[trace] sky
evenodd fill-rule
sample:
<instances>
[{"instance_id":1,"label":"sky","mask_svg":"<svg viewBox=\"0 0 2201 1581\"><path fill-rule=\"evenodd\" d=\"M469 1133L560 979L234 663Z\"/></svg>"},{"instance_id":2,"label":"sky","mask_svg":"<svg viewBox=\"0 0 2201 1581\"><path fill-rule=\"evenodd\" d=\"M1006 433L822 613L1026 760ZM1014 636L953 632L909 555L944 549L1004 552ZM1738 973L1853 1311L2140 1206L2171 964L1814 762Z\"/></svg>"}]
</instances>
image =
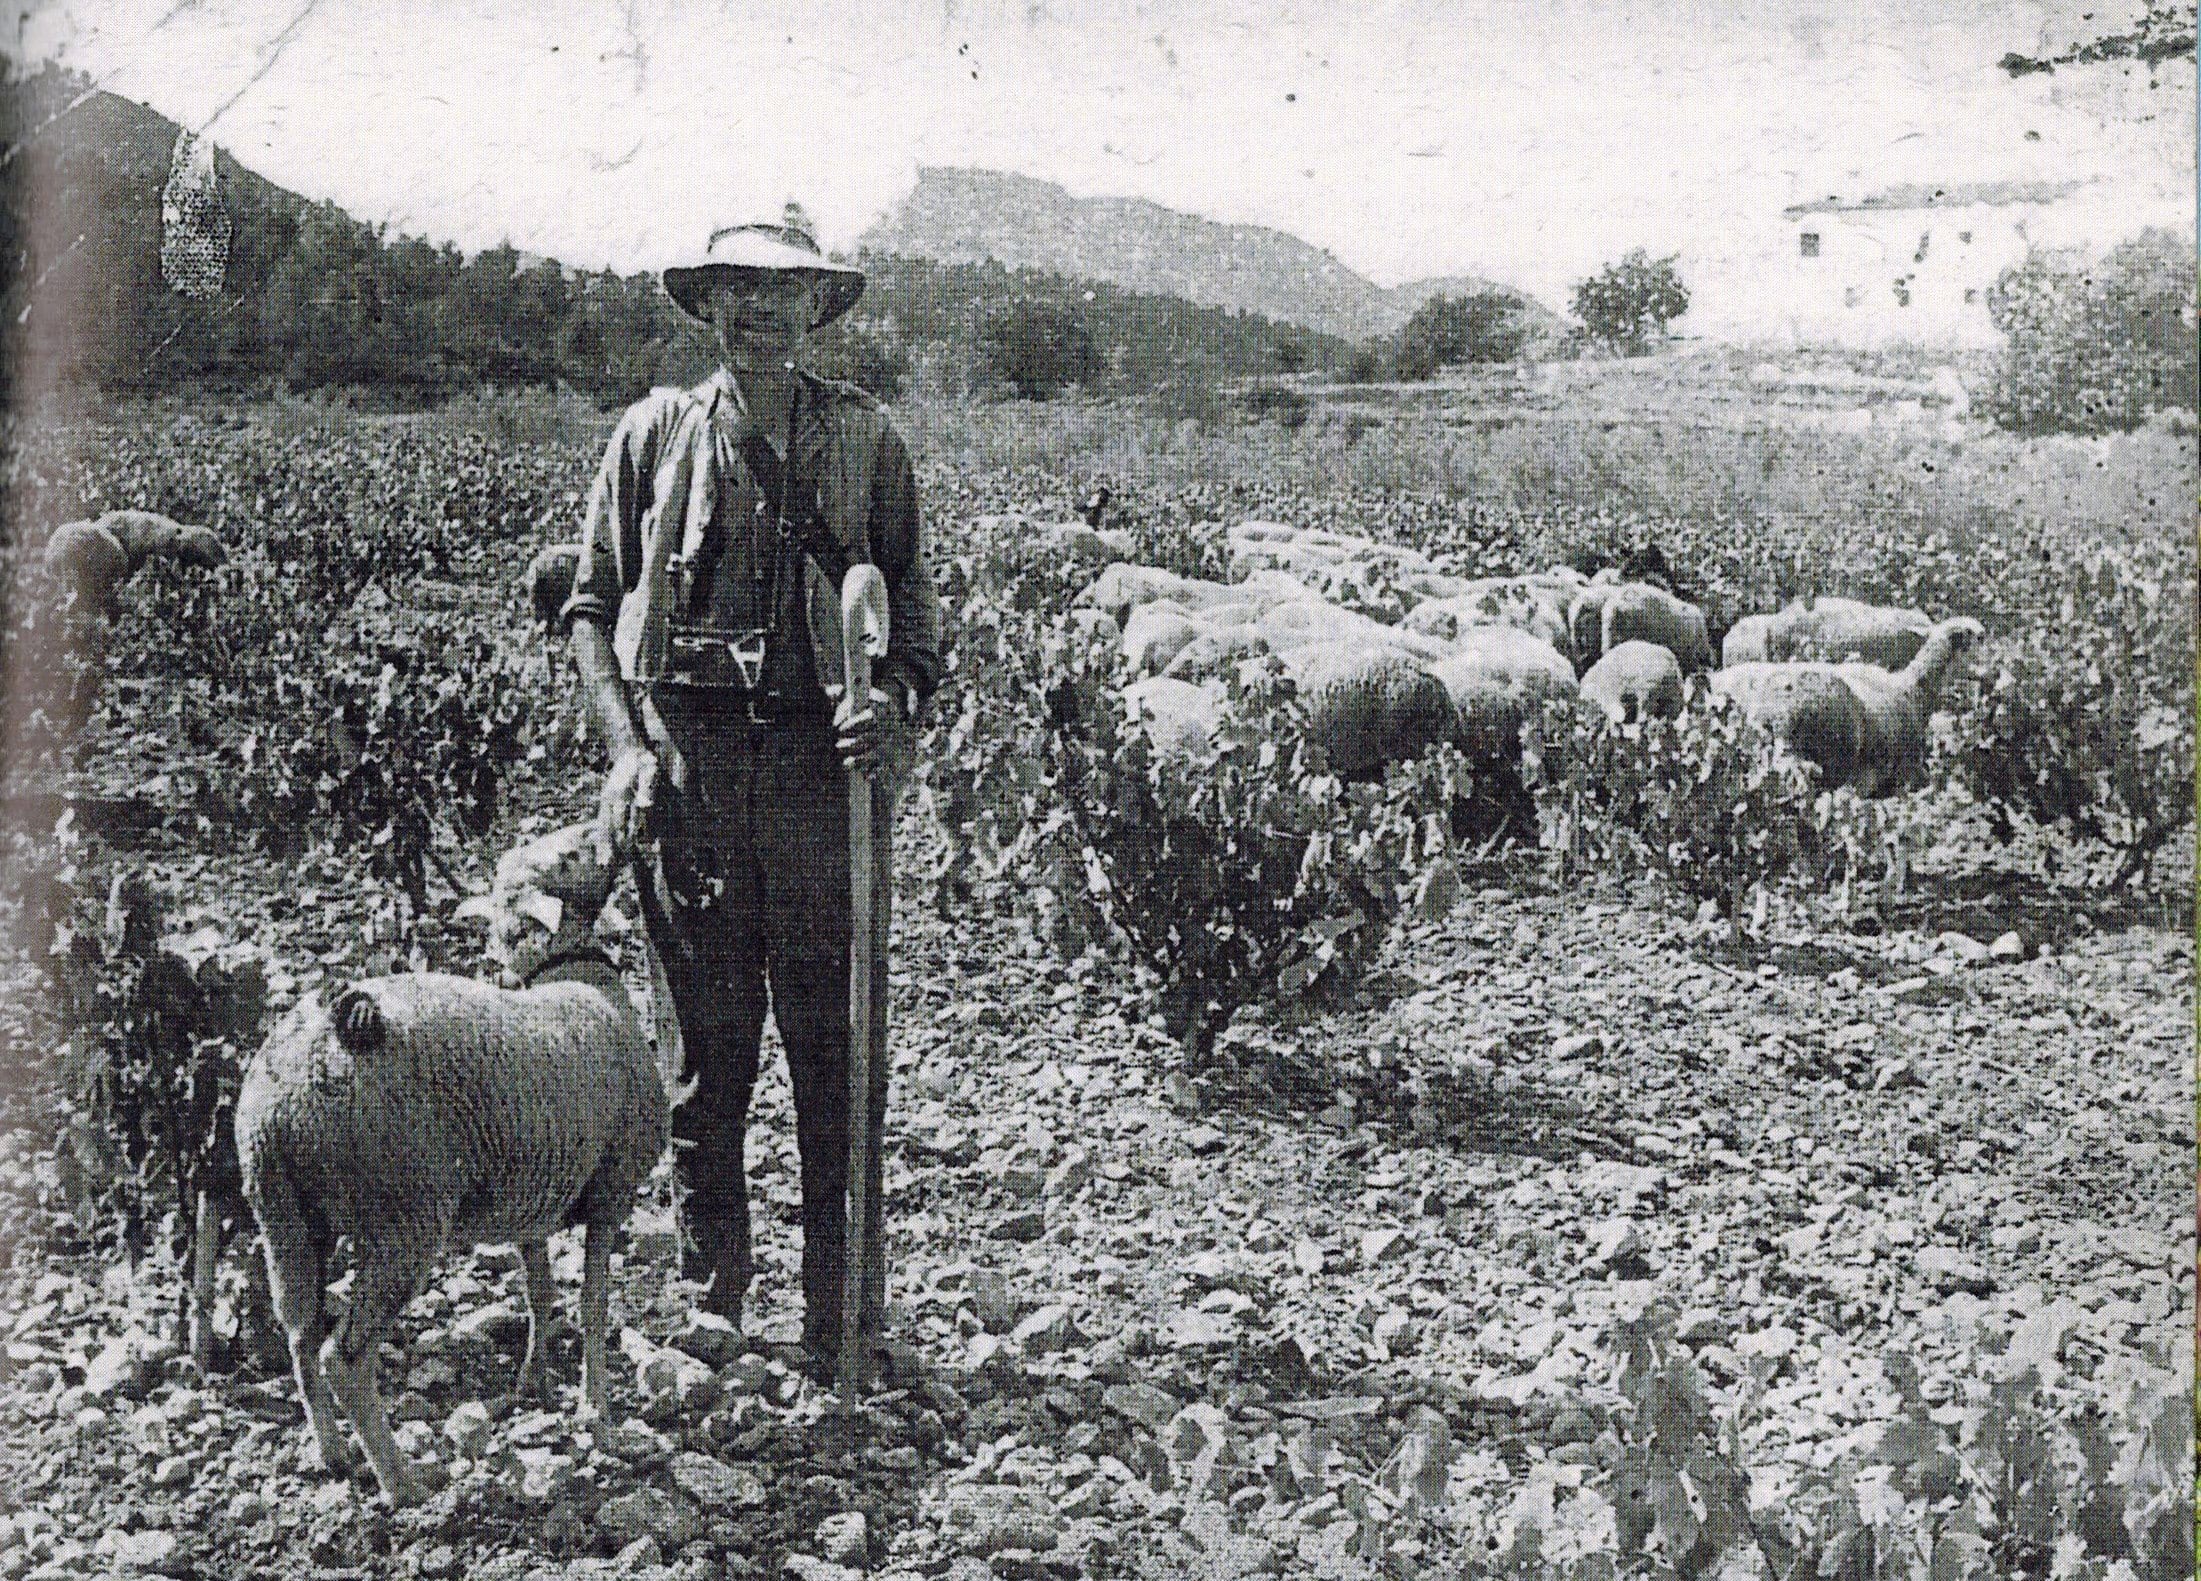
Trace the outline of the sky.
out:
<instances>
[{"instance_id":1,"label":"sky","mask_svg":"<svg viewBox=\"0 0 2201 1581\"><path fill-rule=\"evenodd\" d=\"M1347 5L1241 0L527 0L32 0L11 51L19 60L59 59L193 127L275 182L469 251L501 240L584 267L651 268L693 252L712 227L804 203L828 247L844 247L912 186L919 165L982 165L1301 235L1382 284L1464 271L1560 298L1566 285L1631 246L1690 249L1807 197L1859 195L1893 183L2077 176L2140 223L2194 214L2194 72L2103 67L2013 81L1994 66L2005 52L2053 49L2121 17L2131 0L1489 0L1368 0Z\"/></svg>"}]
</instances>

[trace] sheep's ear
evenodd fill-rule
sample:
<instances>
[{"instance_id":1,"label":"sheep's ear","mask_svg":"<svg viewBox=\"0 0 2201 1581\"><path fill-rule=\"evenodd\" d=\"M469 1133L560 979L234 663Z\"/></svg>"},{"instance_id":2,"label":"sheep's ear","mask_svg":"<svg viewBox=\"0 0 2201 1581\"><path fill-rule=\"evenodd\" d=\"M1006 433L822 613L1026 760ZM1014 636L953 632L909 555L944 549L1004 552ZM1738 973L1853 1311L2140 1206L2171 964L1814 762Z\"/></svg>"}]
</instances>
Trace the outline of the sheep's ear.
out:
<instances>
[{"instance_id":1,"label":"sheep's ear","mask_svg":"<svg viewBox=\"0 0 2201 1581\"><path fill-rule=\"evenodd\" d=\"M487 922L494 917L496 908L488 894L478 894L467 897L453 911L453 920L476 920Z\"/></svg>"},{"instance_id":2,"label":"sheep's ear","mask_svg":"<svg viewBox=\"0 0 2201 1581\"><path fill-rule=\"evenodd\" d=\"M557 933L563 919L563 903L558 897L538 891L529 891L518 900L517 909L538 922L550 933Z\"/></svg>"}]
</instances>

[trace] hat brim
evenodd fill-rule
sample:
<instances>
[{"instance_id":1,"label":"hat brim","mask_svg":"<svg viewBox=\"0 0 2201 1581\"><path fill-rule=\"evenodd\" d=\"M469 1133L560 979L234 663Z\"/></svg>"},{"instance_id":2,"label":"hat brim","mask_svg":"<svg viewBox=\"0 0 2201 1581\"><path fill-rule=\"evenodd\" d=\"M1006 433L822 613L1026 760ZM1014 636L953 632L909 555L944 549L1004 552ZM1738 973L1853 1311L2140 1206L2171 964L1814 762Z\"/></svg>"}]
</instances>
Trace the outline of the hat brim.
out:
<instances>
[{"instance_id":1,"label":"hat brim","mask_svg":"<svg viewBox=\"0 0 2201 1581\"><path fill-rule=\"evenodd\" d=\"M661 272L664 290L683 312L700 322L709 324L708 299L711 287L720 280L731 282L746 274L766 272L716 262L693 267L668 267ZM821 328L847 313L861 296L867 283L864 274L853 267L822 261L818 266L800 269L824 287L824 298L811 329Z\"/></svg>"}]
</instances>

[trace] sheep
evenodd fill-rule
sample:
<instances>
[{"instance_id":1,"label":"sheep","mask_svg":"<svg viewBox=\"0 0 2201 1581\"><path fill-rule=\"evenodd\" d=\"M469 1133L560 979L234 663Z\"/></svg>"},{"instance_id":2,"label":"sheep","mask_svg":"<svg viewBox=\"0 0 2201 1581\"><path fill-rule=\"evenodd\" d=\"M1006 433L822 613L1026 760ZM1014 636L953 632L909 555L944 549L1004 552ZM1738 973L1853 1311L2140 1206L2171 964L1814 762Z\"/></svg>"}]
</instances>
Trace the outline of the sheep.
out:
<instances>
[{"instance_id":1,"label":"sheep","mask_svg":"<svg viewBox=\"0 0 2201 1581\"><path fill-rule=\"evenodd\" d=\"M1125 659L1134 674L1159 674L1185 646L1208 629L1189 609L1171 598L1136 606L1123 624L1122 642Z\"/></svg>"},{"instance_id":2,"label":"sheep","mask_svg":"<svg viewBox=\"0 0 2201 1581\"><path fill-rule=\"evenodd\" d=\"M582 546L577 543L557 543L538 552L531 561L526 574L530 606L536 621L547 627L555 627L562 611L572 592Z\"/></svg>"},{"instance_id":3,"label":"sheep","mask_svg":"<svg viewBox=\"0 0 2201 1581\"><path fill-rule=\"evenodd\" d=\"M72 592L81 610L98 613L110 610L116 590L150 560L165 559L211 571L223 565L227 554L219 536L204 526L184 524L154 512L126 509L108 511L93 520L69 522L55 529L43 550L47 572Z\"/></svg>"},{"instance_id":4,"label":"sheep","mask_svg":"<svg viewBox=\"0 0 2201 1581\"><path fill-rule=\"evenodd\" d=\"M595 941L592 927L619 868L609 831L598 823L565 827L504 855L490 895L461 909L490 919L492 952L521 986L506 988L436 972L367 979L340 991L326 1008L310 995L281 1021L244 1072L234 1127L247 1198L264 1235L270 1281L319 1456L332 1469L344 1463L334 1404L341 1401L390 1504L413 1503L425 1489L393 1440L374 1374L377 1342L449 1246L516 1241L525 1269L530 1322L520 1386L541 1395L553 1294L546 1238L565 1223L585 1223L582 1418L606 1411L604 1338L610 1253L639 1186L669 1144L669 1106L658 1068L617 970ZM357 1282L340 1324L324 1341L323 1280L334 1239L351 1236Z\"/></svg>"},{"instance_id":5,"label":"sheep","mask_svg":"<svg viewBox=\"0 0 2201 1581\"><path fill-rule=\"evenodd\" d=\"M1487 765L1510 766L1517 762L1521 724L1549 698L1575 695L1577 683L1572 662L1554 645L1516 627L1492 624L1461 631L1451 652L1427 666L1446 692L1452 716L1452 738L1472 760Z\"/></svg>"},{"instance_id":6,"label":"sheep","mask_svg":"<svg viewBox=\"0 0 2201 1581\"><path fill-rule=\"evenodd\" d=\"M1452 644L1463 631L1496 624L1513 627L1536 637L1563 652L1571 652L1566 616L1565 584L1534 577L1497 577L1467 581L1452 595L1421 602L1400 621L1401 628Z\"/></svg>"},{"instance_id":7,"label":"sheep","mask_svg":"<svg viewBox=\"0 0 2201 1581\"><path fill-rule=\"evenodd\" d=\"M1580 694L1603 709L1616 723L1653 717L1672 717L1680 712L1683 702L1682 668L1672 651L1664 646L1639 640L1618 642L1581 677Z\"/></svg>"},{"instance_id":8,"label":"sheep","mask_svg":"<svg viewBox=\"0 0 2201 1581\"><path fill-rule=\"evenodd\" d=\"M1100 564L1128 561L1137 549L1130 533L1119 530L1101 530L1084 520L1031 523L1027 530L1037 542L1073 561Z\"/></svg>"},{"instance_id":9,"label":"sheep","mask_svg":"<svg viewBox=\"0 0 2201 1581\"><path fill-rule=\"evenodd\" d=\"M1448 694L1436 677L1406 653L1349 641L1306 644L1280 655L1305 713L1307 738L1323 748L1331 769L1346 780L1378 777L1388 763L1410 759L1450 735L1454 718Z\"/></svg>"},{"instance_id":10,"label":"sheep","mask_svg":"<svg viewBox=\"0 0 2201 1581\"><path fill-rule=\"evenodd\" d=\"M1168 677L1196 682L1220 678L1235 665L1268 652L1268 645L1258 630L1248 624L1206 630L1184 646L1161 672Z\"/></svg>"},{"instance_id":11,"label":"sheep","mask_svg":"<svg viewBox=\"0 0 2201 1581\"><path fill-rule=\"evenodd\" d=\"M1748 662L1713 673L1713 690L1734 699L1748 715L1820 768L1827 787L1850 784L1869 797L1887 797L1911 784L1926 759L1931 704L1950 670L1984 633L1979 621L1961 617L1936 624L1912 660L1898 672L1858 661L1831 664L1819 661Z\"/></svg>"},{"instance_id":12,"label":"sheep","mask_svg":"<svg viewBox=\"0 0 2201 1581\"><path fill-rule=\"evenodd\" d=\"M1222 701L1219 689L1169 677L1148 677L1125 686L1122 695L1128 717L1144 726L1157 759L1179 765L1205 756L1221 723Z\"/></svg>"},{"instance_id":13,"label":"sheep","mask_svg":"<svg viewBox=\"0 0 2201 1581\"><path fill-rule=\"evenodd\" d=\"M1722 663L1799 661L1843 662L1852 659L1896 671L1911 662L1935 626L1921 610L1874 605L1842 597L1823 596L1807 601L1794 601L1772 614L1747 616L1729 630L1722 649Z\"/></svg>"},{"instance_id":14,"label":"sheep","mask_svg":"<svg viewBox=\"0 0 2201 1581\"><path fill-rule=\"evenodd\" d=\"M1122 625L1132 609L1167 597L1191 608L1234 599L1236 590L1226 584L1181 576L1164 569L1118 561L1108 566L1072 599L1074 606L1106 610Z\"/></svg>"},{"instance_id":15,"label":"sheep","mask_svg":"<svg viewBox=\"0 0 2201 1581\"><path fill-rule=\"evenodd\" d=\"M1086 525L1097 530L1102 528L1106 510L1112 498L1112 490L1104 484L1096 487L1080 507L1080 515Z\"/></svg>"},{"instance_id":16,"label":"sheep","mask_svg":"<svg viewBox=\"0 0 2201 1581\"><path fill-rule=\"evenodd\" d=\"M1584 649L1577 629L1576 661L1586 666L1624 642L1641 640L1665 647L1674 654L1685 674L1711 669L1713 662L1704 610L1654 585L1624 582L1602 599L1595 649Z\"/></svg>"},{"instance_id":17,"label":"sheep","mask_svg":"<svg viewBox=\"0 0 2201 1581\"><path fill-rule=\"evenodd\" d=\"M1254 625L1271 650L1283 656L1299 646L1340 642L1399 652L1421 659L1434 659L1447 651L1445 643L1425 634L1385 624L1370 617L1318 600L1312 599L1275 605L1260 612Z\"/></svg>"}]
</instances>

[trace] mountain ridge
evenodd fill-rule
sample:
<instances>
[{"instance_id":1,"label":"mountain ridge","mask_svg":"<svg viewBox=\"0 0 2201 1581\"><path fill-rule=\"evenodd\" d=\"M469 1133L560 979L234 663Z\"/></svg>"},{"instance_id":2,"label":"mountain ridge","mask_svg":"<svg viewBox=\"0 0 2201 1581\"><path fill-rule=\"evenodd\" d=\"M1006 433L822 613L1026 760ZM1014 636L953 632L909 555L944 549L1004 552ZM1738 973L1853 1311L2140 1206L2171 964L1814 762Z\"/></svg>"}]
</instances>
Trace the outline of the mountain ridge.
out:
<instances>
[{"instance_id":1,"label":"mountain ridge","mask_svg":"<svg viewBox=\"0 0 2201 1581\"><path fill-rule=\"evenodd\" d=\"M1436 277L1385 288L1357 273L1327 250L1273 227L1221 222L1132 196L1075 197L1058 183L1014 173L959 166L919 166L917 186L859 237L858 248L959 263L997 260L1005 265L1104 279L1128 288L1171 295L1205 305L1245 310L1356 341L1392 334L1431 296L1491 288L1492 282L1469 276Z\"/></svg>"}]
</instances>

